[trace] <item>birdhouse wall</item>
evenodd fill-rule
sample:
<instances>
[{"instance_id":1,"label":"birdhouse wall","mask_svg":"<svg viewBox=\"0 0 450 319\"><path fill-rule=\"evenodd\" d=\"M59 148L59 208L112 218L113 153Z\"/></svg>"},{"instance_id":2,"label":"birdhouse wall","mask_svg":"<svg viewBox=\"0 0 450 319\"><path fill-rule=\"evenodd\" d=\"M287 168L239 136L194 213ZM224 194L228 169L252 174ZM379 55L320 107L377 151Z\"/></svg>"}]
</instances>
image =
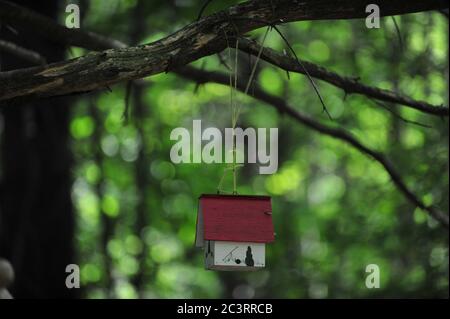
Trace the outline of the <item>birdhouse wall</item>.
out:
<instances>
[{"instance_id":1,"label":"birdhouse wall","mask_svg":"<svg viewBox=\"0 0 450 319\"><path fill-rule=\"evenodd\" d=\"M216 241L205 241L204 247L205 255L205 269L222 270L238 270L242 271L249 270L257 270L265 266L265 243L236 242Z\"/></svg>"}]
</instances>

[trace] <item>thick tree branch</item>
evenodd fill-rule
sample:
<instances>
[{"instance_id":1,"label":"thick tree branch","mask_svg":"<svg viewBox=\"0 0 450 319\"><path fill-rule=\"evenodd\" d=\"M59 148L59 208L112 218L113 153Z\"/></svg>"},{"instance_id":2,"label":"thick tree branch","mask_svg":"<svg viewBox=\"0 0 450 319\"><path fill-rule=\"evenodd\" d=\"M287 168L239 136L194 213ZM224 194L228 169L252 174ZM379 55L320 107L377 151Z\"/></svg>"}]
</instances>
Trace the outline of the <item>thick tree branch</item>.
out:
<instances>
[{"instance_id":1,"label":"thick tree branch","mask_svg":"<svg viewBox=\"0 0 450 319\"><path fill-rule=\"evenodd\" d=\"M369 156L383 166L386 171L395 185L401 192L414 206L419 207L425 211L444 226L449 228L449 216L433 207L425 205L408 187L400 175L385 155L366 146L357 139L350 133L342 129L322 124L299 112L286 103L284 99L268 94L256 85L255 85L252 91L252 96L261 101L275 108L279 111L288 115L300 123L318 132L343 141L349 144L362 153ZM210 72L197 69L190 67L183 67L183 68L173 71L183 77L194 81L200 84L210 82L229 85L229 79L227 75L217 72ZM246 84L244 79L238 79L237 89L244 93Z\"/></svg>"},{"instance_id":2,"label":"thick tree branch","mask_svg":"<svg viewBox=\"0 0 450 319\"><path fill-rule=\"evenodd\" d=\"M0 100L8 100L16 97L35 96L53 96L94 90L114 84L163 72L185 65L202 57L222 51L226 47L225 34L234 35L243 34L266 25L305 20L332 19L347 19L362 18L366 16L365 8L372 0L252 0L237 5L201 19L158 41L137 47L110 49L103 52L91 53L77 59L51 64L45 67L37 67L0 73ZM14 5L6 1L0 0L0 19L14 25L31 28L45 36L66 44L101 49L109 46L111 40L97 39L95 35L55 26L43 17L38 17L30 11ZM406 2L401 0L378 0L382 16L443 9L449 6L445 1L433 1L411 0Z\"/></svg>"},{"instance_id":3,"label":"thick tree branch","mask_svg":"<svg viewBox=\"0 0 450 319\"><path fill-rule=\"evenodd\" d=\"M343 76L312 63L302 60L301 62L311 76L322 80L342 89L347 94L356 93L379 100L403 105L430 114L442 116L449 116L449 107L435 106L423 101L418 101L391 91L365 85L359 82L359 80ZM261 54L261 58L270 63L287 71L305 74L305 70L294 58L281 54L270 48L264 48ZM243 51L251 54L256 55L260 52L261 48L257 42L244 38L239 38L239 48Z\"/></svg>"}]
</instances>

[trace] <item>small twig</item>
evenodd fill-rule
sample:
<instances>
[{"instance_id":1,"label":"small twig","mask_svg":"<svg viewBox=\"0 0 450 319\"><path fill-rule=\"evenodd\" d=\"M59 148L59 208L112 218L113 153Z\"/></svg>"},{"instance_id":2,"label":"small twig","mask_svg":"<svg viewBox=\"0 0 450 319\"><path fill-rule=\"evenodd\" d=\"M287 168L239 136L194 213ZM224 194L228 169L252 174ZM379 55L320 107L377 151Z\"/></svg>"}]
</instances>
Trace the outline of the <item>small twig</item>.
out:
<instances>
[{"instance_id":1,"label":"small twig","mask_svg":"<svg viewBox=\"0 0 450 319\"><path fill-rule=\"evenodd\" d=\"M12 33L17 36L19 33L15 28L8 24L5 25L8 30Z\"/></svg>"},{"instance_id":2,"label":"small twig","mask_svg":"<svg viewBox=\"0 0 450 319\"><path fill-rule=\"evenodd\" d=\"M288 80L290 81L290 74L288 70L285 70ZM285 49L283 49L283 53L286 57L287 55L287 53Z\"/></svg>"},{"instance_id":3,"label":"small twig","mask_svg":"<svg viewBox=\"0 0 450 319\"><path fill-rule=\"evenodd\" d=\"M227 64L225 60L221 54L221 52L220 52L218 53L217 54L218 58L221 65L222 65L229 71L231 71L231 69L229 65Z\"/></svg>"},{"instance_id":4,"label":"small twig","mask_svg":"<svg viewBox=\"0 0 450 319\"><path fill-rule=\"evenodd\" d=\"M397 118L403 122L409 124L416 125L425 128L433 128L429 125L425 124L415 121L407 119L403 117L392 109L392 107L388 107L386 104L376 100L372 99L371 98L372 101L381 107L388 111L392 114Z\"/></svg>"},{"instance_id":5,"label":"small twig","mask_svg":"<svg viewBox=\"0 0 450 319\"><path fill-rule=\"evenodd\" d=\"M237 20L250 20L261 23L265 24L269 27L274 29L277 32L293 54L298 64L300 65L311 84L321 103L323 108L323 112L326 113L330 120L333 120L327 108L318 88L316 84L313 80L308 71L300 60L287 39L279 29L276 25L276 21L277 22L283 23L284 21L280 19L273 22L261 19L255 18L240 17L238 18L234 18L230 21Z\"/></svg>"},{"instance_id":6,"label":"small twig","mask_svg":"<svg viewBox=\"0 0 450 319\"><path fill-rule=\"evenodd\" d=\"M203 84L201 83L195 83L195 86L193 92L195 94L197 94L199 90L201 85Z\"/></svg>"},{"instance_id":7,"label":"small twig","mask_svg":"<svg viewBox=\"0 0 450 319\"><path fill-rule=\"evenodd\" d=\"M400 29L398 25L394 16L391 16L393 22L395 27L399 42L400 47L403 53L404 49L404 44L403 39L401 34Z\"/></svg>"},{"instance_id":8,"label":"small twig","mask_svg":"<svg viewBox=\"0 0 450 319\"><path fill-rule=\"evenodd\" d=\"M129 118L130 102L130 98L133 87L133 81L128 81L126 85L125 93L125 97L124 102L125 103L124 110L122 116L123 121L124 119L125 124L128 124Z\"/></svg>"},{"instance_id":9,"label":"small twig","mask_svg":"<svg viewBox=\"0 0 450 319\"><path fill-rule=\"evenodd\" d=\"M207 7L213 0L207 0L202 6L200 10L198 15L197 20L198 21L200 20L204 12Z\"/></svg>"},{"instance_id":10,"label":"small twig","mask_svg":"<svg viewBox=\"0 0 450 319\"><path fill-rule=\"evenodd\" d=\"M287 39L276 26L272 26L277 32L286 44L291 52L292 52L295 58L298 63L302 68L307 76L307 77L314 89L321 103L323 108L323 112L325 112L328 116L330 120L333 120L330 113L329 113L324 101L316 84L312 78L308 71L304 65L298 57L295 51L290 44Z\"/></svg>"}]
</instances>

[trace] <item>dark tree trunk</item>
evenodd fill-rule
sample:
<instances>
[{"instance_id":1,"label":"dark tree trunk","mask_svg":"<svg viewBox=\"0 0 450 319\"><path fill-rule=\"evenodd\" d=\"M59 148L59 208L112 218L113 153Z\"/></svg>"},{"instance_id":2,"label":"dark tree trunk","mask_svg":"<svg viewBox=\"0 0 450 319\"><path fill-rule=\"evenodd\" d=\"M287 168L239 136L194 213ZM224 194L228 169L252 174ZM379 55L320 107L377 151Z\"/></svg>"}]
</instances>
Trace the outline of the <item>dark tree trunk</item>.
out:
<instances>
[{"instance_id":1,"label":"dark tree trunk","mask_svg":"<svg viewBox=\"0 0 450 319\"><path fill-rule=\"evenodd\" d=\"M50 99L37 101L27 105L8 105L1 110L3 121L1 136L0 205L0 256L10 260L16 272L16 279L11 291L15 298L68 298L76 296L76 290L67 289L65 285L65 268L67 264L74 263L74 255L72 243L74 228L74 221L70 193L71 187L69 137L68 131L69 111L67 99ZM40 53L48 62L62 60L64 56L64 48L37 37L21 29L17 29L18 34L14 34L7 26L2 25L0 37ZM23 0L16 2L55 19L59 10L56 0L46 1ZM3 71L29 66L24 62L12 56L1 54L1 66Z\"/></svg>"}]
</instances>

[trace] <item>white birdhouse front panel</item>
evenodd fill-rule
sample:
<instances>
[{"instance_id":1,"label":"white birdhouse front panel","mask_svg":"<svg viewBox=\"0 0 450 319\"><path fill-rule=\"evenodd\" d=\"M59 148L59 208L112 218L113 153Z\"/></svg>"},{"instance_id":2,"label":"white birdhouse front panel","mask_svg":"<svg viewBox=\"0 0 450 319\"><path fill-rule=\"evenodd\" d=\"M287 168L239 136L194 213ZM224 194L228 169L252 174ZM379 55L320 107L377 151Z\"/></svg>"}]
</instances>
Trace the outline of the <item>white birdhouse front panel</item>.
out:
<instances>
[{"instance_id":1,"label":"white birdhouse front panel","mask_svg":"<svg viewBox=\"0 0 450 319\"><path fill-rule=\"evenodd\" d=\"M265 243L236 242L216 241L205 241L204 249L205 253L205 266L207 269L222 270L256 270L265 266Z\"/></svg>"}]
</instances>

